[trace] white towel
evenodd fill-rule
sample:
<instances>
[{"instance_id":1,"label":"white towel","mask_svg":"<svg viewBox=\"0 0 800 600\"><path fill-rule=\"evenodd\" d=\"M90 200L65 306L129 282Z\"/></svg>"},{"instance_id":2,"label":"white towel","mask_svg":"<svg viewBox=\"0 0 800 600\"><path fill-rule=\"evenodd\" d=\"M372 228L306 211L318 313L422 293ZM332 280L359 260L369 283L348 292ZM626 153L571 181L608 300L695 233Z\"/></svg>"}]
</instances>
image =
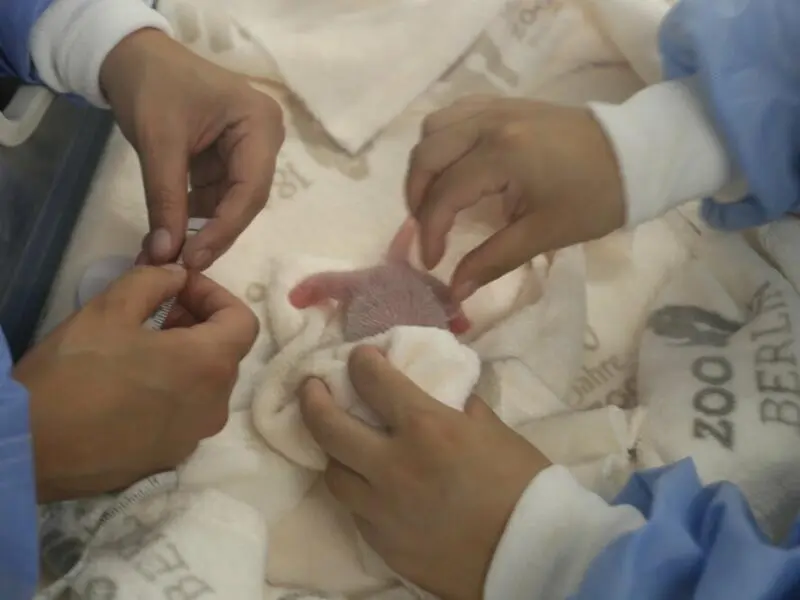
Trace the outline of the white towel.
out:
<instances>
[{"instance_id":1,"label":"white towel","mask_svg":"<svg viewBox=\"0 0 800 600\"><path fill-rule=\"evenodd\" d=\"M405 109L460 58L502 8L507 0L483 0L479 2L465 2L457 0L299 0L227 0L225 7L239 24L268 51L277 66L286 85L298 95L332 137L349 152L356 153Z\"/></svg>"},{"instance_id":2,"label":"white towel","mask_svg":"<svg viewBox=\"0 0 800 600\"><path fill-rule=\"evenodd\" d=\"M641 79L649 86L662 80L661 58L657 45L653 42L657 37L660 23L674 0L577 0L597 20L599 25L629 62Z\"/></svg>"},{"instance_id":3,"label":"white towel","mask_svg":"<svg viewBox=\"0 0 800 600\"><path fill-rule=\"evenodd\" d=\"M694 258L675 274L652 307L639 358L638 384L641 404L648 411L639 435L638 447L645 449L649 466L670 463L687 456L693 457L704 481L729 480L741 486L758 519L769 534L780 537L794 519L800 506L800 478L795 463L800 450L800 298L788 281L737 236L707 233Z\"/></svg>"},{"instance_id":4,"label":"white towel","mask_svg":"<svg viewBox=\"0 0 800 600\"><path fill-rule=\"evenodd\" d=\"M144 480L123 494L120 499L94 503L94 510L73 512L67 504L60 511L69 516L77 515L77 521L68 536L59 511L51 512L43 525L43 559L58 570L66 566L62 561L79 559L64 578L38 596L42 600L61 598L66 588L75 591L80 599L111 598L122 600L141 600L158 597L207 597L220 599L261 600L267 545L266 529L262 519L255 510L212 489L196 494L176 493L173 480L168 476ZM85 544L83 555L70 556Z\"/></svg>"}]
</instances>

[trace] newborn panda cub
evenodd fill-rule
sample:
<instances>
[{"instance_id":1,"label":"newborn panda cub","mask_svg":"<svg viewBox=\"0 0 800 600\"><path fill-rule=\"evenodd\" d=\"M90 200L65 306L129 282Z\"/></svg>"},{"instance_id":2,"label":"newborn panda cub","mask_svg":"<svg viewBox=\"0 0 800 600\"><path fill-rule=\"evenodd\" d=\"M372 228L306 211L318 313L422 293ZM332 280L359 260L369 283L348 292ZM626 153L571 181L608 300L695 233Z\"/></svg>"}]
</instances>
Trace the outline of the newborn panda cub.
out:
<instances>
[{"instance_id":1,"label":"newborn panda cub","mask_svg":"<svg viewBox=\"0 0 800 600\"><path fill-rule=\"evenodd\" d=\"M302 309L331 300L337 302L342 313L343 333L345 342L353 342L380 334L398 326L421 326L448 329L456 335L466 332L471 326L460 306L452 301L448 287L429 273L419 271L410 264L409 257L416 230L414 220L408 219L401 227L391 243L384 264L360 270L318 273L305 279L289 292L289 301L295 308Z\"/></svg>"}]
</instances>

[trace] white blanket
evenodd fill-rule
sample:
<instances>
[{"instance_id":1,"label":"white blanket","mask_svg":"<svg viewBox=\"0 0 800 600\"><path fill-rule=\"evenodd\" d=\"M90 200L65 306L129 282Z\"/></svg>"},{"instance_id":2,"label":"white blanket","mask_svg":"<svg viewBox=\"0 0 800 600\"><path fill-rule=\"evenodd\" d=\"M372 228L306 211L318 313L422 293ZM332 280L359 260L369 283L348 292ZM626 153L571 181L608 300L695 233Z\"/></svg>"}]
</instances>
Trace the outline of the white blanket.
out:
<instances>
[{"instance_id":1,"label":"white blanket","mask_svg":"<svg viewBox=\"0 0 800 600\"><path fill-rule=\"evenodd\" d=\"M644 79L654 76L654 24L666 5L658 0L636 0L644 10L631 10L633 0L512 0L478 27L480 10L465 16L466 31L436 45L437 69L419 70L397 90L372 80L380 60L397 60L397 46L388 42L384 53L363 40L382 37L379 15L418 15L433 6L429 23L437 23L436 1L370 3L367 10L357 1L324 4L351 11L327 25L315 17L308 24L318 43L289 60L287 32L298 33L300 9L310 3L226 1L235 19L229 19L217 3L162 0L161 4L185 42L204 56L255 78L278 80L270 89L286 107L288 132L268 207L210 274L247 301L259 316L263 329L234 389L231 421L221 434L207 441L178 472L141 483L122 497L65 505L46 512L43 524L44 554L55 578L70 572L46 597L54 598L67 586L82 600L170 597L289 600L322 597L308 590L386 600L408 599L410 591L360 546L352 522L329 496L318 477L323 458L305 433L290 392L302 374L318 373L347 392L342 376L347 347L325 336L325 349L315 349L329 320L323 312L291 310L282 294L302 274L320 268L319 257L353 267L374 264L404 216L401 191L407 157L425 113L469 92L520 95L573 103L623 100L642 85L625 55ZM393 331L380 341L400 350L416 336L434 336L466 370L456 389L417 377L435 395L457 405L476 378L476 391L554 461L567 464L584 484L610 499L634 468L656 465L690 451L706 462L702 473L709 479L730 474L729 464L685 433L695 417L689 411L674 415L666 408L695 393L689 376L676 366L668 380L656 374L665 351L646 329L653 302L708 303L708 311L735 306L725 285L712 283L719 264L698 255L707 237L677 214L634 231L555 254L552 264L537 261L482 290L464 307L475 328L459 341L444 332ZM109 254L135 254L146 225L142 188L135 156L117 132L113 136L55 288L42 334L73 310L76 287L86 266ZM460 256L489 234L493 216L477 211L460 219L438 274L446 279ZM314 87L312 67L331 52L330 69L352 84L358 74L349 57L359 43L372 54L355 88ZM789 502L769 477L751 480L767 516L783 511ZM319 41L360 23L372 29L333 49ZM770 272L763 262L735 261L734 271ZM370 115L355 125L346 109L348 98ZM260 36L280 22L291 23L272 44ZM755 452L749 464L772 460L775 445L766 453ZM734 293L736 301L749 302L755 289ZM370 95L382 85L380 106L369 104ZM415 44L422 44L429 27L421 22ZM414 360L395 363L414 377ZM386 91L397 92L396 101L384 103ZM414 57L425 56L425 48L414 46ZM692 275L696 286L679 283Z\"/></svg>"}]
</instances>

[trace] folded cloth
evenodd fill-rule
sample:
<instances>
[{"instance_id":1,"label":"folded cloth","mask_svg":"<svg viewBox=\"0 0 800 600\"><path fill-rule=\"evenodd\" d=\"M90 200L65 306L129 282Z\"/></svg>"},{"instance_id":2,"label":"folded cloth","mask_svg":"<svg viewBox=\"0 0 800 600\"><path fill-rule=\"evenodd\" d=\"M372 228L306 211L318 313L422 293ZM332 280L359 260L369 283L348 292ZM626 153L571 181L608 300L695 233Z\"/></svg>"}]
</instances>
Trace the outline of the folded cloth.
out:
<instances>
[{"instance_id":1,"label":"folded cloth","mask_svg":"<svg viewBox=\"0 0 800 600\"><path fill-rule=\"evenodd\" d=\"M162 478L151 478L136 485L117 499L109 499L105 506L95 501L94 511L74 512L68 504L50 513L43 523L43 559L59 576L67 565L64 560L77 560L57 583L41 592L36 598L43 600L60 599L68 588L80 598L112 598L122 600L140 600L158 597L205 597L219 599L261 600L267 547L266 529L260 515L253 509L214 490L207 490L195 495L176 492L171 475ZM78 523L68 527L68 518L78 514ZM214 538L214 545L202 542Z\"/></svg>"},{"instance_id":2,"label":"folded cloth","mask_svg":"<svg viewBox=\"0 0 800 600\"><path fill-rule=\"evenodd\" d=\"M281 75L275 62L265 48L254 41L251 33L232 18L227 8L229 3L221 3L215 0L158 0L158 10L169 22L179 40L197 54L225 68L258 80L269 80L280 83Z\"/></svg>"},{"instance_id":3,"label":"folded cloth","mask_svg":"<svg viewBox=\"0 0 800 600\"><path fill-rule=\"evenodd\" d=\"M800 248L800 217L790 216L781 220L759 228L757 232L757 249L763 252L766 256L784 275L798 293L800 293Z\"/></svg>"},{"instance_id":4,"label":"folded cloth","mask_svg":"<svg viewBox=\"0 0 800 600\"><path fill-rule=\"evenodd\" d=\"M343 0L228 0L224 5L241 27L269 52L287 86L302 100L331 136L346 150L355 154L436 81L461 57L503 7L507 0L486 0L466 3L457 0Z\"/></svg>"},{"instance_id":5,"label":"folded cloth","mask_svg":"<svg viewBox=\"0 0 800 600\"><path fill-rule=\"evenodd\" d=\"M628 61L639 77L649 86L662 80L661 57L656 41L661 21L674 0L578 0L579 4L584 8L597 20L600 27L609 37Z\"/></svg>"},{"instance_id":6,"label":"folded cloth","mask_svg":"<svg viewBox=\"0 0 800 600\"><path fill-rule=\"evenodd\" d=\"M795 518L800 502L800 478L795 461L800 451L800 337L800 297L790 283L738 236L706 232L688 264L675 273L651 308L639 356L638 386L640 401L648 414L640 430L637 446L649 450L649 456L657 458L655 466L692 456L704 481L727 480L739 485L753 508L756 517L768 533L779 538Z\"/></svg>"},{"instance_id":7,"label":"folded cloth","mask_svg":"<svg viewBox=\"0 0 800 600\"><path fill-rule=\"evenodd\" d=\"M283 327L300 317L304 322L291 340L283 339L286 343L260 374L260 386L253 403L253 417L255 426L270 447L297 464L309 469L322 470L328 461L303 425L295 393L300 384L309 377L317 377L326 383L336 401L350 413L375 426L381 426L373 413L360 402L349 380L347 365L349 354L356 345L369 344L384 350L388 360L431 396L452 407L460 410L477 382L480 372L480 360L475 352L459 342L451 332L431 327L396 327L385 333L354 343L342 342L340 316L330 307L314 307L299 311L288 303L289 291L307 275L326 269L330 261L316 261L307 259L276 260L271 269L271 282L266 294L270 321Z\"/></svg>"},{"instance_id":8,"label":"folded cloth","mask_svg":"<svg viewBox=\"0 0 800 600\"><path fill-rule=\"evenodd\" d=\"M579 246L556 252L551 261L538 260L526 270L525 281L507 314L471 341L459 340L450 332L436 328L398 327L364 342L383 347L390 362L436 399L459 410L474 387L504 420L539 445L553 461L577 466L582 481L607 489L614 481L609 497L622 482L630 464L628 453L631 443L627 416L619 407L601 408L593 414L573 414L563 401L582 365L584 332L586 328L586 276L584 248ZM289 304L289 291L311 272L352 269L352 264L311 257L285 257L271 261L264 304L266 324L279 350L260 373L252 408L254 425L271 448L298 466L315 472L325 467L326 459L304 426L294 394L297 386L310 375L324 380L341 406L370 424L380 425L358 400L347 377L347 358L355 344L343 342L340 320L334 308L322 307L298 310ZM312 588L341 593L366 593L400 580L360 540L351 517L336 504L321 480L298 505L270 527L270 551L267 561L267 577L272 585ZM407 586L415 595L424 597L424 592ZM538 424L538 417L557 415Z\"/></svg>"}]
</instances>

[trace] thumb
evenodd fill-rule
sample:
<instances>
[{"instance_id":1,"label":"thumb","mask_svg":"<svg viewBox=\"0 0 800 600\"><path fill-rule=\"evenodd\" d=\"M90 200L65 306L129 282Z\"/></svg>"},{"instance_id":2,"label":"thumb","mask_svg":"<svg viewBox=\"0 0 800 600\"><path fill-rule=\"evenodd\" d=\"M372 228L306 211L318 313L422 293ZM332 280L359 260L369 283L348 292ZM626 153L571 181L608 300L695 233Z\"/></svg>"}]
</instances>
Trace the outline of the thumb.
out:
<instances>
[{"instance_id":1,"label":"thumb","mask_svg":"<svg viewBox=\"0 0 800 600\"><path fill-rule=\"evenodd\" d=\"M549 218L541 212L536 214L529 214L503 228L465 256L457 266L451 282L455 302L462 302L477 290L528 262L541 253L561 248L569 243L562 234L556 217Z\"/></svg>"},{"instance_id":2,"label":"thumb","mask_svg":"<svg viewBox=\"0 0 800 600\"><path fill-rule=\"evenodd\" d=\"M485 420L489 419L494 420L500 420L499 418L489 405L479 397L474 394L468 398L464 408L464 412L468 417L478 419Z\"/></svg>"},{"instance_id":3,"label":"thumb","mask_svg":"<svg viewBox=\"0 0 800 600\"><path fill-rule=\"evenodd\" d=\"M138 326L154 313L163 302L179 294L187 283L187 272L181 266L169 264L162 267L143 266L134 268L117 280L101 295L89 303L115 315L120 321Z\"/></svg>"},{"instance_id":4,"label":"thumb","mask_svg":"<svg viewBox=\"0 0 800 600\"><path fill-rule=\"evenodd\" d=\"M139 151L147 204L150 229L144 248L152 262L159 264L175 260L181 250L188 221L188 163L187 150L181 136L167 138L160 138L157 144L148 144Z\"/></svg>"}]
</instances>

